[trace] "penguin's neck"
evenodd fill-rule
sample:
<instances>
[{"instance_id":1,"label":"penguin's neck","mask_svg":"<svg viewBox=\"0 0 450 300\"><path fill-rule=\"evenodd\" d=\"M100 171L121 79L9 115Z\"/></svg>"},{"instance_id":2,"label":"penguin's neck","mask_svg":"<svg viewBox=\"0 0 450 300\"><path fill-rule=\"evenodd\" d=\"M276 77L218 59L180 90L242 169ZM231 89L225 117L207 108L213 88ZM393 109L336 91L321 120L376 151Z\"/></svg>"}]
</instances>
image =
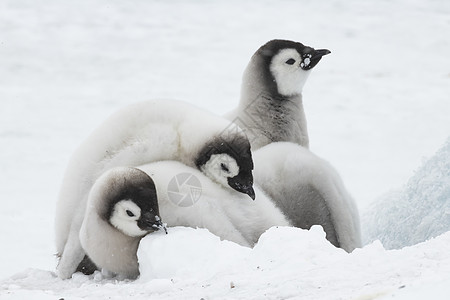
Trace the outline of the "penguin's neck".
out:
<instances>
[{"instance_id":1,"label":"penguin's neck","mask_svg":"<svg viewBox=\"0 0 450 300\"><path fill-rule=\"evenodd\" d=\"M296 143L306 148L309 148L309 139L307 129L307 125L302 100L302 94L298 94L290 97L284 97L279 94L275 95L269 91L270 87L265 86L262 78L255 78L255 72L247 72L243 80L241 92L241 98L238 110L237 121L238 125L245 129L254 150L272 142L285 141Z\"/></svg>"},{"instance_id":2,"label":"penguin's neck","mask_svg":"<svg viewBox=\"0 0 450 300\"><path fill-rule=\"evenodd\" d=\"M101 268L117 274L121 277L132 279L138 278L139 273L139 269L137 257L137 249L141 238L132 237L125 235L112 226L95 213L88 213L84 220L80 234L81 243L87 254L96 265Z\"/></svg>"}]
</instances>

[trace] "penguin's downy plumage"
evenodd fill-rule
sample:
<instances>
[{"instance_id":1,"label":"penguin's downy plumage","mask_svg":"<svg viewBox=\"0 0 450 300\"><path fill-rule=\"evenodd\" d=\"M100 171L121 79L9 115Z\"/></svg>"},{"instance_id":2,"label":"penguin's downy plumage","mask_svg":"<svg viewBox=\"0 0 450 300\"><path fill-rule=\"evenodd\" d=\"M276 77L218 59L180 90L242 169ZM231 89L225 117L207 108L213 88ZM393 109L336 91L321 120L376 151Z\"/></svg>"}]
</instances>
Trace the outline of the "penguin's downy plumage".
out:
<instances>
[{"instance_id":1,"label":"penguin's downy plumage","mask_svg":"<svg viewBox=\"0 0 450 300\"><path fill-rule=\"evenodd\" d=\"M57 255L62 257L58 267L67 270L76 266L64 259L66 247L80 247L80 245L67 245L78 241L78 233L82 223L88 194L92 186L99 176L109 169L120 166L135 166L161 160L176 160L200 170L216 182L254 198L252 170L253 166L249 142L245 134L239 127L227 120L183 102L167 100L156 100L132 104L118 111L101 124L82 144L72 156L65 173L58 198L55 223ZM229 169L230 172L216 172L221 169ZM74 269L63 274L73 274Z\"/></svg>"},{"instance_id":2,"label":"penguin's downy plumage","mask_svg":"<svg viewBox=\"0 0 450 300\"><path fill-rule=\"evenodd\" d=\"M290 224L281 212L265 194L262 190L255 186L256 198L254 202L243 194L219 185L214 182L203 173L194 168L189 167L177 161L161 161L137 167L146 172L154 180L158 193L159 208L161 217L168 226L185 226L195 228L205 228L222 239L229 240L244 246L253 246L257 241L262 233L273 226L289 226Z\"/></svg>"},{"instance_id":3,"label":"penguin's downy plumage","mask_svg":"<svg viewBox=\"0 0 450 300\"><path fill-rule=\"evenodd\" d=\"M302 89L311 71L324 56L331 52L326 49L315 49L294 41L284 40L271 40L259 48L252 57L244 72L242 81L240 102L237 108L227 114L226 117L240 126L246 133L252 145L253 151L272 142L284 141L293 142L308 148L309 140L302 100Z\"/></svg>"},{"instance_id":4,"label":"penguin's downy plumage","mask_svg":"<svg viewBox=\"0 0 450 300\"><path fill-rule=\"evenodd\" d=\"M254 169L255 183L263 189L294 226L308 230L313 225L321 225L326 233L326 238L334 245L350 252L361 245L361 234L359 214L356 204L345 188L340 177L331 165L305 148L295 144L286 142L281 142L268 145L254 152L255 171Z\"/></svg>"},{"instance_id":5,"label":"penguin's downy plumage","mask_svg":"<svg viewBox=\"0 0 450 300\"><path fill-rule=\"evenodd\" d=\"M254 152L255 172L255 181L269 196L294 226L307 229L316 224L322 225L327 235L327 239L336 246L350 251L361 245L359 217L355 203L346 190L338 174L329 164L309 151L309 139L302 99L302 89L312 69L316 66L323 56L331 52L326 49L315 49L294 41L282 40L273 40L260 47L252 57L244 72L241 89L241 98L238 107L225 116L240 126L246 133L251 143Z\"/></svg>"},{"instance_id":6,"label":"penguin's downy plumage","mask_svg":"<svg viewBox=\"0 0 450 300\"><path fill-rule=\"evenodd\" d=\"M137 258L137 249L141 238L146 235L163 227L160 217L156 190L153 180L145 173L138 169L129 167L117 167L107 171L95 181L88 198L82 224L78 234L71 235L67 243L58 266L58 275L62 278L69 278L73 273L75 269L87 274L92 272L96 269L107 271L116 275L122 279L135 279L139 274L139 270Z\"/></svg>"}]
</instances>

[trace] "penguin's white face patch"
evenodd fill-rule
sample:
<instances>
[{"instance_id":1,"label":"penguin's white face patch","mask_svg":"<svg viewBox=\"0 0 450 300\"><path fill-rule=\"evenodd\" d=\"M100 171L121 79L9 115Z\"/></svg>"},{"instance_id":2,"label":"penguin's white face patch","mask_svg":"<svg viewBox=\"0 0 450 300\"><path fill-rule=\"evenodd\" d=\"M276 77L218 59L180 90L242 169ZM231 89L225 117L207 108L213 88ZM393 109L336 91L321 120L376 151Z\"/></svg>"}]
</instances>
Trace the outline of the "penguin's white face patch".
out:
<instances>
[{"instance_id":1,"label":"penguin's white face patch","mask_svg":"<svg viewBox=\"0 0 450 300\"><path fill-rule=\"evenodd\" d=\"M229 155L224 153L219 154L215 154L211 155L210 159L201 167L201 171L214 180L219 183L225 186L228 186L228 178L233 177L239 174L239 167L235 159Z\"/></svg>"},{"instance_id":2,"label":"penguin's white face patch","mask_svg":"<svg viewBox=\"0 0 450 300\"><path fill-rule=\"evenodd\" d=\"M136 237L142 236L148 233L140 229L137 223L139 219L141 214L141 210L133 201L129 200L121 200L115 204L109 222L115 227L123 233L129 236Z\"/></svg>"},{"instance_id":3,"label":"penguin's white face patch","mask_svg":"<svg viewBox=\"0 0 450 300\"><path fill-rule=\"evenodd\" d=\"M283 49L272 58L270 65L270 70L275 79L279 94L286 96L292 96L300 94L307 79L310 73L310 70L304 70L301 68L310 63L310 60L307 56L304 61L296 49Z\"/></svg>"}]
</instances>

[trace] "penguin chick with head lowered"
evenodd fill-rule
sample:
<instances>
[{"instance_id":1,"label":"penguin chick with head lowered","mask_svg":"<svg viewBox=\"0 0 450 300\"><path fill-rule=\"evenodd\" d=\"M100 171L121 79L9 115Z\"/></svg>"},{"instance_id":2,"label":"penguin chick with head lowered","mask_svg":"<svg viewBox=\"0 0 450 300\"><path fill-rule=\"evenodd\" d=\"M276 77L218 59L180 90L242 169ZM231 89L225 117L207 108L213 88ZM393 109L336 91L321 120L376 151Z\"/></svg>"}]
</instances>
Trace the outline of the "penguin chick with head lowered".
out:
<instances>
[{"instance_id":1,"label":"penguin chick with head lowered","mask_svg":"<svg viewBox=\"0 0 450 300\"><path fill-rule=\"evenodd\" d=\"M138 277L139 271L137 256L137 250L141 238L147 234L164 227L159 216L159 212L156 189L152 179L145 173L135 168L125 167L117 167L107 171L96 180L89 194L85 215L79 235L84 252L77 253L80 263L77 269L89 273L93 271L92 263L100 269L112 272L122 279L134 279ZM70 258L66 256L61 259Z\"/></svg>"},{"instance_id":2,"label":"penguin chick with head lowered","mask_svg":"<svg viewBox=\"0 0 450 300\"><path fill-rule=\"evenodd\" d=\"M262 188L286 216L293 226L309 230L312 225L321 225L326 233L326 237L332 244L349 252L361 246L361 234L359 214L356 204L345 188L340 177L331 165L301 146L286 142L281 142L268 145L254 152L255 168L254 172L256 184Z\"/></svg>"},{"instance_id":3,"label":"penguin chick with head lowered","mask_svg":"<svg viewBox=\"0 0 450 300\"><path fill-rule=\"evenodd\" d=\"M271 40L259 48L252 57L244 72L241 88L241 98L238 107L226 114L227 118L237 123L246 133L251 143L253 151L272 142L285 141L296 143L305 147L309 148L309 140L305 115L302 100L302 89L311 71L324 56L331 52L326 49L315 49L294 41L284 40Z\"/></svg>"},{"instance_id":4,"label":"penguin chick with head lowered","mask_svg":"<svg viewBox=\"0 0 450 300\"><path fill-rule=\"evenodd\" d=\"M256 199L252 201L240 193L217 184L197 170L175 161L161 161L137 167L146 172L154 180L158 193L158 200L161 217L168 226L183 226L195 228L205 228L222 239L229 240L244 246L253 246L257 241L262 233L273 226L289 226L290 224L282 213L264 193L255 185ZM220 169L216 172L225 172Z\"/></svg>"},{"instance_id":5,"label":"penguin chick with head lowered","mask_svg":"<svg viewBox=\"0 0 450 300\"><path fill-rule=\"evenodd\" d=\"M57 253L61 258L57 268L60 278L69 278L75 271L79 263L77 254L81 251L78 235L84 215L88 193L96 179L104 172L114 167L123 166L135 166L159 160L176 160L202 171L213 180L227 187L248 195L254 199L253 180L252 174L253 166L249 142L244 132L231 122L183 102L166 100L157 100L133 104L115 113L98 127L75 152L69 163L64 176L57 203L55 224ZM65 247L69 244L72 250L68 253ZM218 173L215 169L228 170Z\"/></svg>"}]
</instances>

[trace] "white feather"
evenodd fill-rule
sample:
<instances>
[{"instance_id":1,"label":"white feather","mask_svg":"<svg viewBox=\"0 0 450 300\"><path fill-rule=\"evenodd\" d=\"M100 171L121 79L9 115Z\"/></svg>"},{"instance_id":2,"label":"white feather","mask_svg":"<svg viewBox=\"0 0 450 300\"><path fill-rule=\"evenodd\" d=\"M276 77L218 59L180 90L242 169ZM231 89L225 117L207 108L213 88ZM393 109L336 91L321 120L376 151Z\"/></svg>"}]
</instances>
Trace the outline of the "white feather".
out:
<instances>
[{"instance_id":1,"label":"white feather","mask_svg":"<svg viewBox=\"0 0 450 300\"><path fill-rule=\"evenodd\" d=\"M253 246L263 232L273 226L285 226L290 224L281 212L276 208L272 202L259 188L255 187L256 199L252 200L246 195L223 187L217 184L196 169L187 166L175 161L163 161L137 167L152 177L157 188L159 208L162 220L169 226L181 226L205 228L222 239L229 240L245 246ZM170 198L168 192L169 182L179 173L190 173L199 180L201 187L201 197L190 206L178 206Z\"/></svg>"}]
</instances>

